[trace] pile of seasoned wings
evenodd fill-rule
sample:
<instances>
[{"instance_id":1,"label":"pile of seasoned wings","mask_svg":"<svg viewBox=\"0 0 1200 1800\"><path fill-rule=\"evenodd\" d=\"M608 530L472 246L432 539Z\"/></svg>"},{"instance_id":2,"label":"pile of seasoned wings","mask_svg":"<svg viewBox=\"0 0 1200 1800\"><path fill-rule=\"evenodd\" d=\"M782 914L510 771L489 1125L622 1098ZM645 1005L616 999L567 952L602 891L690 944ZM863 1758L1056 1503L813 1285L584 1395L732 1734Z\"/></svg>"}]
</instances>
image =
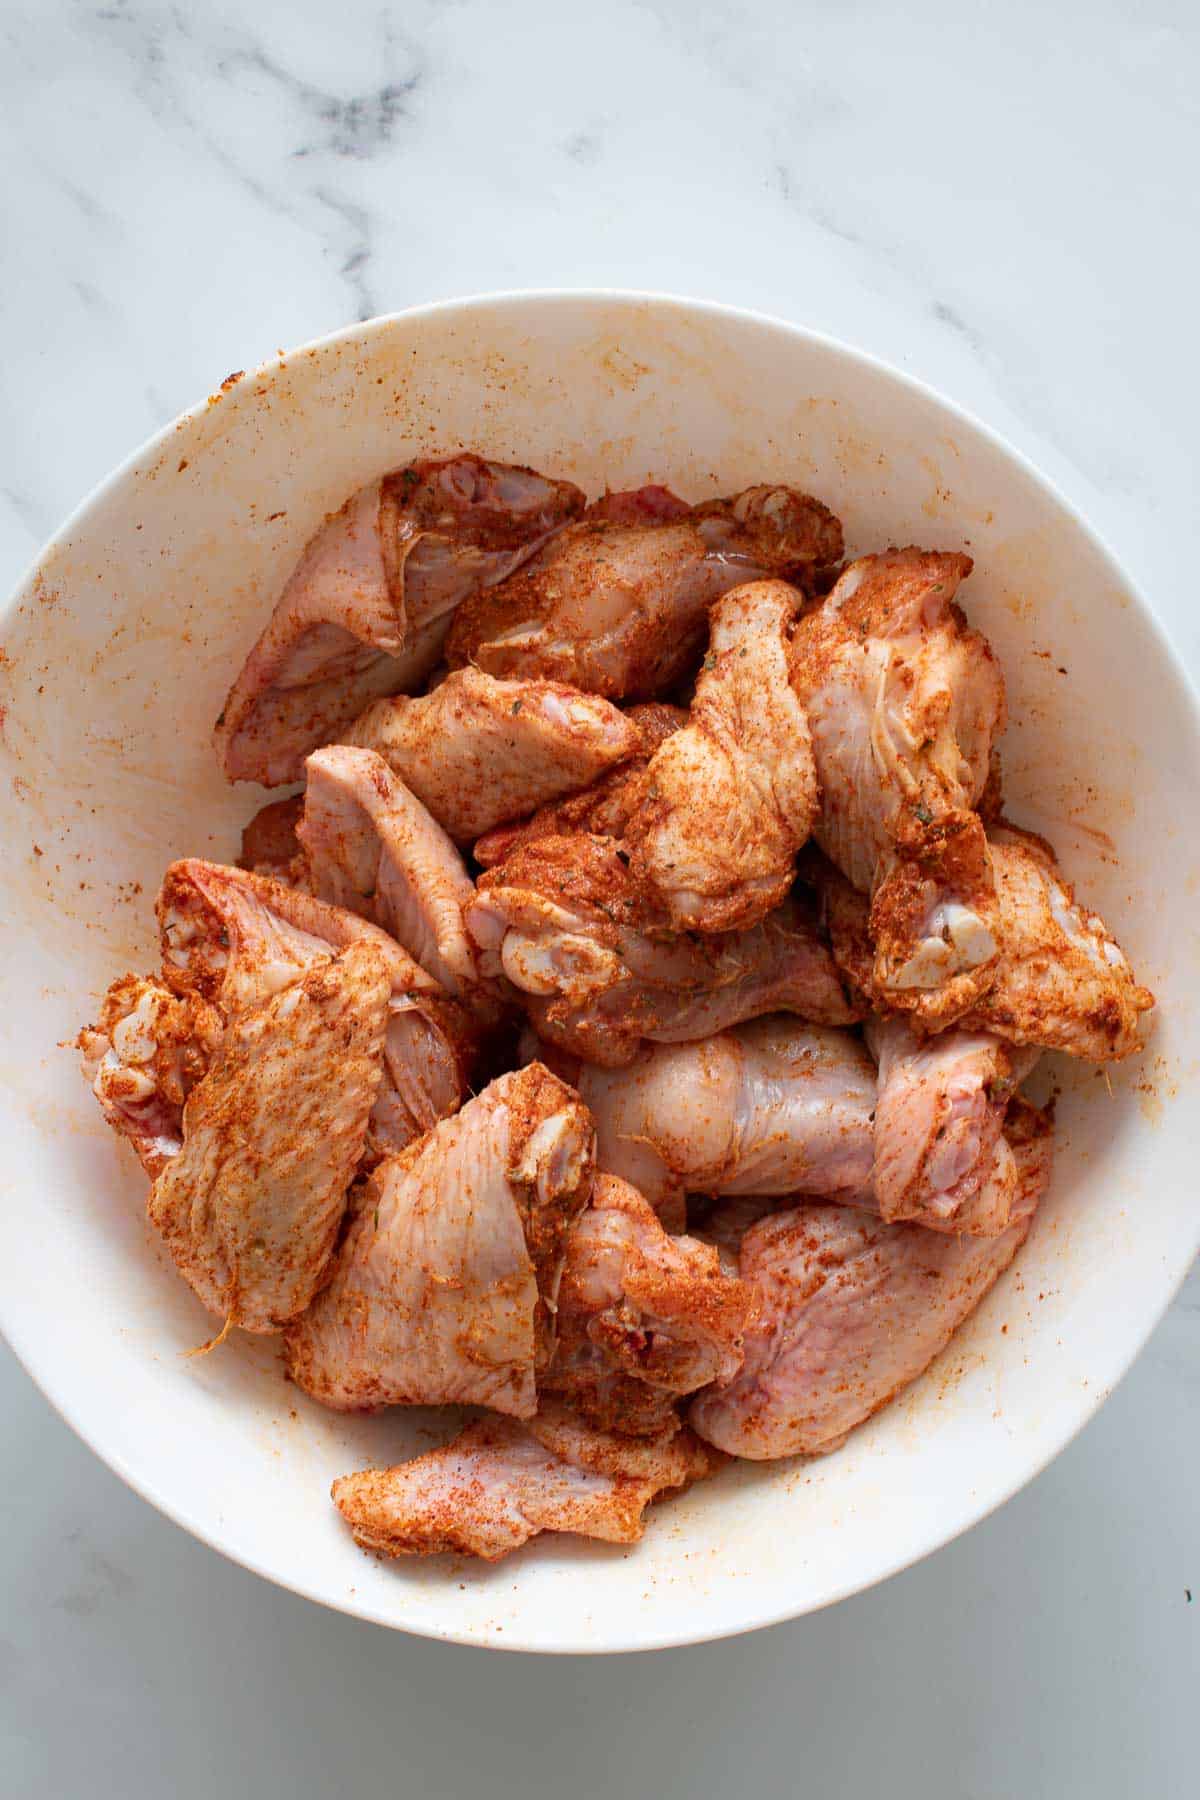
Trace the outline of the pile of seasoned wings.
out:
<instances>
[{"instance_id":1,"label":"pile of seasoned wings","mask_svg":"<svg viewBox=\"0 0 1200 1800\"><path fill-rule=\"evenodd\" d=\"M362 1545L393 1554L454 1550L496 1559L543 1530L635 1541L648 1503L742 1458L826 1453L924 1371L1019 1251L1049 1177L1052 1121L1019 1091L1044 1049L1105 1063L1139 1047L1139 1017L1153 1005L1103 921L1073 894L1049 844L1004 819L995 745L1006 711L1002 669L955 599L972 566L966 555L896 548L845 563L841 524L821 502L781 485L692 506L656 485L588 502L573 484L465 454L388 473L349 500L312 539L228 696L215 736L227 777L291 789L249 821L237 867L188 858L168 868L157 903L162 968L116 981L79 1042L97 1101L150 1176L149 1219L219 1329L281 1334L289 1379L331 1409L460 1404L485 1410L443 1449L336 1481L332 1498Z\"/></svg>"}]
</instances>

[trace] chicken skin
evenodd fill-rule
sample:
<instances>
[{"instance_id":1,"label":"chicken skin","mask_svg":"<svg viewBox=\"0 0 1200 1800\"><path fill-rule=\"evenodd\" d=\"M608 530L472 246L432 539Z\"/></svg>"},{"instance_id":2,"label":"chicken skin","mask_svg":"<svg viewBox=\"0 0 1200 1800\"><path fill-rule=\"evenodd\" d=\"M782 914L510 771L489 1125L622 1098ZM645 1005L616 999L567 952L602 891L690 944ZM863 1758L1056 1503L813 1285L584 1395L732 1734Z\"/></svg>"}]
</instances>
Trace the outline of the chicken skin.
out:
<instances>
[{"instance_id":1,"label":"chicken skin","mask_svg":"<svg viewBox=\"0 0 1200 1800\"><path fill-rule=\"evenodd\" d=\"M581 1065L574 1083L596 1122L598 1167L631 1181L672 1229L681 1228L685 1194L815 1195L871 1207L877 1073L856 1037L774 1015L692 1043L645 1046L631 1065L617 1070Z\"/></svg>"},{"instance_id":2,"label":"chicken skin","mask_svg":"<svg viewBox=\"0 0 1200 1800\"><path fill-rule=\"evenodd\" d=\"M687 724L689 714L682 708L662 702L649 702L631 706L624 715L637 729L636 751L599 779L560 800L539 807L530 817L501 825L483 835L474 845L474 859L485 869L501 863L517 849L540 838L572 835L580 833L623 839L645 795L649 765L661 744Z\"/></svg>"},{"instance_id":3,"label":"chicken skin","mask_svg":"<svg viewBox=\"0 0 1200 1800\"><path fill-rule=\"evenodd\" d=\"M370 1178L327 1285L286 1336L289 1374L307 1393L334 1409L371 1409L390 1404L476 1403L525 1419L536 1411L535 1378L554 1352L553 1318L567 1232L591 1193L595 1137L589 1116L574 1092L538 1063L501 1077L407 1151L383 1161Z\"/></svg>"},{"instance_id":4,"label":"chicken skin","mask_svg":"<svg viewBox=\"0 0 1200 1800\"><path fill-rule=\"evenodd\" d=\"M489 462L469 454L438 461L417 462L367 485L326 521L308 545L228 697L214 733L220 760L229 780L254 779L270 786L298 779L307 752L333 739L376 697L416 687L438 662L453 612L465 599L506 578L584 507L584 496L569 483L553 481L529 469Z\"/></svg>"},{"instance_id":5,"label":"chicken skin","mask_svg":"<svg viewBox=\"0 0 1200 1800\"><path fill-rule=\"evenodd\" d=\"M969 628L952 597L972 568L969 557L909 549L863 558L848 567L824 602L800 621L792 643L792 679L808 715L823 798L814 838L857 890L870 896L874 984L890 1009L910 1011L923 1027L936 1028L967 1012L996 976L998 913L993 874L982 824L975 810L987 783L992 745L1004 719L1004 686L999 666L984 637Z\"/></svg>"},{"instance_id":6,"label":"chicken skin","mask_svg":"<svg viewBox=\"0 0 1200 1800\"><path fill-rule=\"evenodd\" d=\"M362 940L309 971L298 982L240 1012L227 1031L208 1071L188 1096L183 1111L181 1150L164 1164L149 1195L148 1214L183 1276L211 1313L252 1332L276 1332L303 1311L325 1277L380 1082L390 985L386 960L375 945Z\"/></svg>"},{"instance_id":7,"label":"chicken skin","mask_svg":"<svg viewBox=\"0 0 1200 1800\"><path fill-rule=\"evenodd\" d=\"M334 1481L332 1497L360 1546L392 1556L456 1552L496 1561L543 1531L566 1532L613 1543L634 1543L643 1536L645 1508L656 1498L716 1472L725 1459L673 1420L654 1437L637 1439L605 1432L583 1423L549 1399L527 1422L489 1416L468 1426L451 1444L386 1470L367 1470Z\"/></svg>"},{"instance_id":8,"label":"chicken skin","mask_svg":"<svg viewBox=\"0 0 1200 1800\"><path fill-rule=\"evenodd\" d=\"M820 1023L842 1024L857 1016L840 983L832 958L798 903L789 900L750 932L674 938L632 875L626 853L611 839L582 834L534 840L482 877L464 918L485 972L513 983L539 1036L560 1048L606 1067L631 1062L643 1039L673 1043L702 1037L763 1013L785 1010Z\"/></svg>"},{"instance_id":9,"label":"chicken skin","mask_svg":"<svg viewBox=\"0 0 1200 1800\"><path fill-rule=\"evenodd\" d=\"M609 1175L597 1175L590 1206L576 1219L569 1233L557 1307L558 1348L538 1389L564 1397L584 1419L602 1428L635 1435L656 1434L669 1420L676 1400L716 1380L729 1382L741 1366L743 1334L749 1317L750 1293L742 1282L721 1272L717 1251L693 1238L668 1235L651 1207L633 1187Z\"/></svg>"},{"instance_id":10,"label":"chicken skin","mask_svg":"<svg viewBox=\"0 0 1200 1800\"><path fill-rule=\"evenodd\" d=\"M543 676L611 698L653 698L685 675L702 648L707 608L730 589L762 577L785 573L800 585L811 584L817 570L837 563L842 553L841 525L821 503L785 487L762 487L690 510L687 516L648 524L595 516L566 528L524 570L459 608L445 650L452 667L472 663L497 677Z\"/></svg>"},{"instance_id":11,"label":"chicken skin","mask_svg":"<svg viewBox=\"0 0 1200 1800\"><path fill-rule=\"evenodd\" d=\"M954 1028L927 1040L916 1036L902 1017L869 1021L865 1035L878 1064L879 1088L876 1107L874 1193L880 1215L890 1222L909 1221L937 1230L993 1235L1008 1228L1019 1197L1019 1172L1002 1129L1010 1098L1040 1056L1038 1050L1018 1050L992 1033Z\"/></svg>"},{"instance_id":12,"label":"chicken skin","mask_svg":"<svg viewBox=\"0 0 1200 1800\"><path fill-rule=\"evenodd\" d=\"M669 736L651 759L643 798L625 833L635 875L658 897L676 928L711 932L749 929L782 901L793 881L796 852L808 837L820 804L808 719L788 677L788 634L801 596L784 581L753 583L733 590L712 607L708 650L685 728Z\"/></svg>"},{"instance_id":13,"label":"chicken skin","mask_svg":"<svg viewBox=\"0 0 1200 1800\"><path fill-rule=\"evenodd\" d=\"M757 1311L746 1334L744 1366L731 1384L704 1390L690 1406L689 1420L700 1437L733 1454L754 1460L828 1452L926 1369L1008 1266L1027 1235L1034 1210L1049 1179L1050 1141L1045 1120L1018 1102L1009 1120L1010 1144L1020 1175L1020 1190L1008 1229L996 1236L951 1235L908 1224L888 1224L864 1212L813 1202L763 1217L746 1231L740 1245L740 1277L755 1290Z\"/></svg>"},{"instance_id":14,"label":"chicken skin","mask_svg":"<svg viewBox=\"0 0 1200 1800\"><path fill-rule=\"evenodd\" d=\"M463 925L463 914L474 898L474 888L458 850L434 818L376 752L338 745L314 753L307 759L304 810L296 831L305 856L304 880L320 897L372 919L387 931L450 993L486 1024L495 1022L503 997L503 986L482 975L478 954Z\"/></svg>"},{"instance_id":15,"label":"chicken skin","mask_svg":"<svg viewBox=\"0 0 1200 1800\"><path fill-rule=\"evenodd\" d=\"M425 697L380 699L344 735L344 742L377 752L457 844L468 844L493 827L587 785L634 754L640 741L637 725L606 700L556 682L537 680L501 681L473 667L455 671Z\"/></svg>"}]
</instances>

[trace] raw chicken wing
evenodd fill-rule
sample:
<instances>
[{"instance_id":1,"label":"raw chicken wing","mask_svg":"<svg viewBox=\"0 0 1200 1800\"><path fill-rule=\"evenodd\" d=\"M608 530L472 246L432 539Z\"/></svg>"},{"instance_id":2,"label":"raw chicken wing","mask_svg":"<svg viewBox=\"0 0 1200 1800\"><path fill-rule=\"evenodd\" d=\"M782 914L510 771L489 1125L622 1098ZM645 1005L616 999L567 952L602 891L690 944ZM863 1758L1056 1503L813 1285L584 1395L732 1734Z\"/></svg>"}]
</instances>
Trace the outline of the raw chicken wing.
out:
<instances>
[{"instance_id":1,"label":"raw chicken wing","mask_svg":"<svg viewBox=\"0 0 1200 1800\"><path fill-rule=\"evenodd\" d=\"M381 1078L390 983L385 959L375 945L360 941L306 973L299 981L240 1013L230 1025L206 1075L192 1090L183 1109L183 1148L164 1165L149 1196L148 1214L187 1281L211 1313L253 1332L274 1332L305 1309L326 1274Z\"/></svg>"},{"instance_id":2,"label":"raw chicken wing","mask_svg":"<svg viewBox=\"0 0 1200 1800\"><path fill-rule=\"evenodd\" d=\"M109 1125L132 1145L152 1180L182 1146L184 1104L191 1091L207 1072L224 1033L224 1017L198 994L175 995L160 978L128 975L113 983L105 996L98 1022L79 1033L84 1073Z\"/></svg>"},{"instance_id":3,"label":"raw chicken wing","mask_svg":"<svg viewBox=\"0 0 1200 1800\"><path fill-rule=\"evenodd\" d=\"M1051 847L1042 839L1009 827L994 827L989 835L999 897L1001 952L995 983L979 1001L969 1022L995 1032L1014 1043L1057 1049L1099 1063L1126 1057L1142 1047L1138 1019L1155 1004L1152 992L1137 983L1129 962L1099 916L1081 904L1061 873Z\"/></svg>"},{"instance_id":4,"label":"raw chicken wing","mask_svg":"<svg viewBox=\"0 0 1200 1800\"><path fill-rule=\"evenodd\" d=\"M497 676L545 676L612 698L655 696L683 677L702 647L707 607L730 589L763 576L786 573L800 583L811 583L816 569L837 563L842 553L841 525L821 503L786 487L759 487L729 500L711 502L674 521L626 524L610 518L590 518L569 527L524 570L459 609L446 647L452 666L472 663Z\"/></svg>"},{"instance_id":5,"label":"raw chicken wing","mask_svg":"<svg viewBox=\"0 0 1200 1800\"><path fill-rule=\"evenodd\" d=\"M463 925L463 911L474 900L474 889L459 852L438 823L376 752L341 745L318 751L308 758L304 814L296 830L306 857L308 882L320 897L368 917L387 930L450 993L490 1024L498 1014L503 985L482 977L477 952Z\"/></svg>"},{"instance_id":6,"label":"raw chicken wing","mask_svg":"<svg viewBox=\"0 0 1200 1800\"><path fill-rule=\"evenodd\" d=\"M644 1046L634 1063L618 1070L581 1065L575 1084L596 1121L598 1166L633 1183L672 1228L681 1221L685 1194L818 1195L870 1207L876 1077L870 1058L854 1036L774 1015L692 1043Z\"/></svg>"},{"instance_id":7,"label":"raw chicken wing","mask_svg":"<svg viewBox=\"0 0 1200 1800\"><path fill-rule=\"evenodd\" d=\"M583 1424L549 1399L528 1422L492 1417L470 1424L451 1444L386 1470L369 1470L334 1481L331 1496L362 1547L394 1556L458 1551L495 1561L544 1531L568 1532L613 1543L634 1543L643 1535L645 1507L661 1494L680 1490L718 1470L725 1459L674 1421L651 1440L613 1435Z\"/></svg>"},{"instance_id":8,"label":"raw chicken wing","mask_svg":"<svg viewBox=\"0 0 1200 1800\"><path fill-rule=\"evenodd\" d=\"M478 895L466 911L466 922L485 972L506 976L517 990L540 1037L605 1067L631 1062L643 1038L667 1043L699 1038L770 1011L789 1011L821 1023L846 1023L856 1015L839 982L832 958L796 902L789 901L752 930L709 938L672 936L630 872L628 855L611 839L582 834L534 840L480 878Z\"/></svg>"},{"instance_id":9,"label":"raw chicken wing","mask_svg":"<svg viewBox=\"0 0 1200 1800\"><path fill-rule=\"evenodd\" d=\"M535 1378L552 1357L554 1310L567 1230L591 1193L595 1139L590 1118L574 1093L540 1064L502 1076L408 1150L379 1164L366 1187L328 1284L288 1334L288 1371L303 1389L330 1407L363 1410L391 1404L477 1403L522 1418L536 1409Z\"/></svg>"},{"instance_id":10,"label":"raw chicken wing","mask_svg":"<svg viewBox=\"0 0 1200 1800\"><path fill-rule=\"evenodd\" d=\"M604 1174L596 1178L591 1205L576 1219L568 1237L557 1311L558 1348L539 1389L565 1397L592 1424L636 1436L661 1430L676 1399L716 1380L730 1381L741 1365L743 1335L749 1316L750 1292L739 1280L722 1273L717 1251L691 1237L668 1235L644 1198L625 1182Z\"/></svg>"},{"instance_id":11,"label":"raw chicken wing","mask_svg":"<svg viewBox=\"0 0 1200 1800\"><path fill-rule=\"evenodd\" d=\"M659 746L688 723L686 710L663 702L648 702L630 707L624 716L637 728L638 740L634 754L594 782L563 799L541 807L527 819L499 826L482 837L474 844L474 859L485 869L502 862L518 848L539 838L583 833L622 839L644 796L649 765Z\"/></svg>"},{"instance_id":12,"label":"raw chicken wing","mask_svg":"<svg viewBox=\"0 0 1200 1800\"><path fill-rule=\"evenodd\" d=\"M331 740L377 696L415 687L438 662L453 611L462 601L509 575L583 508L584 496L569 483L552 481L528 469L495 463L467 454L440 461L418 462L369 484L328 519L309 543L228 697L214 735L228 779L255 779L269 786L297 779L308 751Z\"/></svg>"},{"instance_id":13,"label":"raw chicken wing","mask_svg":"<svg viewBox=\"0 0 1200 1800\"><path fill-rule=\"evenodd\" d=\"M344 741L377 752L457 844L467 844L488 830L584 786L635 753L639 742L638 726L606 700L549 680L500 681L473 667L455 671L426 697L384 699L375 703L346 733Z\"/></svg>"},{"instance_id":14,"label":"raw chicken wing","mask_svg":"<svg viewBox=\"0 0 1200 1800\"><path fill-rule=\"evenodd\" d=\"M1140 1016L1155 1005L1153 993L1137 982L1128 961L1100 916L1077 900L1046 840L1005 825L992 825L988 834L997 892L999 952L992 985L960 1023L964 1031L992 1033L1013 1044L1065 1052L1098 1063L1120 1059L1142 1048ZM866 900L827 866L808 868L817 884L835 961L854 990L882 1008L893 998L875 984Z\"/></svg>"},{"instance_id":15,"label":"raw chicken wing","mask_svg":"<svg viewBox=\"0 0 1200 1800\"><path fill-rule=\"evenodd\" d=\"M370 942L386 961L391 986L385 1047L385 1070L367 1136L368 1160L401 1149L457 1107L467 1090L478 1047L478 1030L470 1015L386 933L364 919L271 878L189 858L168 869L157 903L165 980L178 994L211 1000L226 1021L257 1000L265 999L353 942Z\"/></svg>"},{"instance_id":16,"label":"raw chicken wing","mask_svg":"<svg viewBox=\"0 0 1200 1800\"><path fill-rule=\"evenodd\" d=\"M867 1041L878 1063L879 1089L876 1111L874 1189L880 1215L890 1222L911 1221L932 1229L993 1235L1008 1228L1019 1193L1019 1171L1001 1130L1010 1098L1038 1059L1039 1051L1017 1050L992 1033L954 1028L925 1041L916 1036L903 1018L875 1019L867 1025Z\"/></svg>"},{"instance_id":17,"label":"raw chicken wing","mask_svg":"<svg viewBox=\"0 0 1200 1800\"><path fill-rule=\"evenodd\" d=\"M998 925L994 881L982 825L974 809L987 782L992 744L1004 721L1004 688L999 666L984 637L968 627L952 596L972 567L969 557L910 549L862 558L848 567L822 605L799 622L793 642L792 679L809 716L823 803L813 831L819 845L859 891L870 896L875 984L891 1008L909 1010L925 1025L933 1028L965 1013L995 977Z\"/></svg>"},{"instance_id":18,"label":"raw chicken wing","mask_svg":"<svg viewBox=\"0 0 1200 1800\"><path fill-rule=\"evenodd\" d=\"M998 1236L951 1235L908 1224L889 1224L856 1210L818 1203L769 1214L750 1227L740 1243L740 1274L756 1293L756 1313L746 1336L744 1366L731 1384L706 1390L691 1404L690 1421L700 1436L735 1455L756 1460L828 1452L926 1369L1014 1258L1049 1177L1050 1141L1043 1119L1017 1102L1009 1129L1022 1183L1009 1228Z\"/></svg>"},{"instance_id":19,"label":"raw chicken wing","mask_svg":"<svg viewBox=\"0 0 1200 1800\"><path fill-rule=\"evenodd\" d=\"M170 866L158 899L163 965L162 977L127 975L111 985L98 1023L79 1034L84 1072L110 1125L131 1143L152 1179L182 1146L183 1102L210 1065L230 1020L250 1006L269 998L353 942L370 941L384 957L392 984L383 1079L368 1131L366 1155L372 1159L409 1141L459 1103L475 1055L475 1030L467 1016L382 930L277 882L235 869L191 859Z\"/></svg>"},{"instance_id":20,"label":"raw chicken wing","mask_svg":"<svg viewBox=\"0 0 1200 1800\"><path fill-rule=\"evenodd\" d=\"M711 610L709 647L691 707L689 724L662 743L649 766L643 799L626 832L635 874L658 896L673 924L681 930L726 931L750 928L782 900L792 883L796 851L807 839L820 803L806 712L791 685L788 670L788 632L801 596L784 581L750 583L726 595Z\"/></svg>"}]
</instances>

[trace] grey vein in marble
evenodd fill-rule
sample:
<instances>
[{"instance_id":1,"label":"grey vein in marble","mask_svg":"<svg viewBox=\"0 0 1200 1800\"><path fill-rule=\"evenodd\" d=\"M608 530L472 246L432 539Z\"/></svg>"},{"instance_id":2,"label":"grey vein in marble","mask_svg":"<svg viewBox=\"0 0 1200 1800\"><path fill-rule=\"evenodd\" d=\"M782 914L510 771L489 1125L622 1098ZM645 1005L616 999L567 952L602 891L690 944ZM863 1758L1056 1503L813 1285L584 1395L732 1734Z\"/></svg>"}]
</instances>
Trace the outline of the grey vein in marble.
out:
<instances>
[{"instance_id":1,"label":"grey vein in marble","mask_svg":"<svg viewBox=\"0 0 1200 1800\"><path fill-rule=\"evenodd\" d=\"M339 270L350 289L355 305L355 318L360 321L373 317L383 309L373 289L370 275L372 255L372 223L370 211L345 197L323 189L314 189L315 198L347 228L339 235L345 237L346 243L341 255Z\"/></svg>"},{"instance_id":2,"label":"grey vein in marble","mask_svg":"<svg viewBox=\"0 0 1200 1800\"><path fill-rule=\"evenodd\" d=\"M247 70L261 72L285 91L320 129L317 139L297 145L290 153L297 158L327 154L354 160L367 160L391 146L399 124L413 116L409 101L420 86L423 74L419 66L401 80L391 80L370 92L341 95L298 78L257 45L251 48L234 50L218 58L216 69L224 79ZM384 38L389 55L394 47L394 36L389 31Z\"/></svg>"},{"instance_id":3,"label":"grey vein in marble","mask_svg":"<svg viewBox=\"0 0 1200 1800\"><path fill-rule=\"evenodd\" d=\"M400 38L389 20L382 21L380 56L387 78L374 87L346 92L305 79L248 30L220 29L208 33L209 20L194 18L177 7L163 17L124 7L103 9L92 16L98 28L133 65L135 91L154 119L170 133L186 132L254 199L316 238L322 255L332 261L351 299L353 316L361 321L380 308L370 272L374 245L373 211L367 200L324 178L296 180L288 171L288 163L330 168L340 163L366 164L393 153L402 127L414 124L414 101L426 74L419 50ZM273 90L283 106L284 142L264 156L256 143L257 167L253 169L228 134L189 104L179 65L186 51L199 63L198 75L232 93L253 94L256 84Z\"/></svg>"}]
</instances>

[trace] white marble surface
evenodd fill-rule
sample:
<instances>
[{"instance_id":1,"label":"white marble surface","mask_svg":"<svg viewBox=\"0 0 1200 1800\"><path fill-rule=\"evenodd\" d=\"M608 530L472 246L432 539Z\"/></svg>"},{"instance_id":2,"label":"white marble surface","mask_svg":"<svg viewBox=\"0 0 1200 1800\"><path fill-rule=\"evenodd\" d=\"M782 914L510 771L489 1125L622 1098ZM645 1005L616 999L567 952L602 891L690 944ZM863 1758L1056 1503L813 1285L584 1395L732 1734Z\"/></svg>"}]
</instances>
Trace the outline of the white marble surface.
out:
<instances>
[{"instance_id":1,"label":"white marble surface","mask_svg":"<svg viewBox=\"0 0 1200 1800\"><path fill-rule=\"evenodd\" d=\"M825 328L919 374L991 422L1051 473L1109 537L1199 675L1196 308L1200 39L1195 9L1177 0L975 6L611 0L605 8L458 0L379 7L300 0L181 6L2 0L4 431L0 452L0 570L6 587L70 507L137 442L235 368L352 319L426 299L499 287L602 284L660 288L737 301ZM1073 1448L999 1515L927 1563L834 1611L743 1641L625 1661L503 1659L407 1639L319 1611L222 1562L138 1502L64 1430L7 1354L0 1363L7 1474L0 1493L0 1789L7 1795L324 1795L336 1786L417 1796L742 1792L1000 1797L1172 1795L1195 1791L1194 1710L1200 1667L1200 1282L1194 1274L1131 1376Z\"/></svg>"}]
</instances>

